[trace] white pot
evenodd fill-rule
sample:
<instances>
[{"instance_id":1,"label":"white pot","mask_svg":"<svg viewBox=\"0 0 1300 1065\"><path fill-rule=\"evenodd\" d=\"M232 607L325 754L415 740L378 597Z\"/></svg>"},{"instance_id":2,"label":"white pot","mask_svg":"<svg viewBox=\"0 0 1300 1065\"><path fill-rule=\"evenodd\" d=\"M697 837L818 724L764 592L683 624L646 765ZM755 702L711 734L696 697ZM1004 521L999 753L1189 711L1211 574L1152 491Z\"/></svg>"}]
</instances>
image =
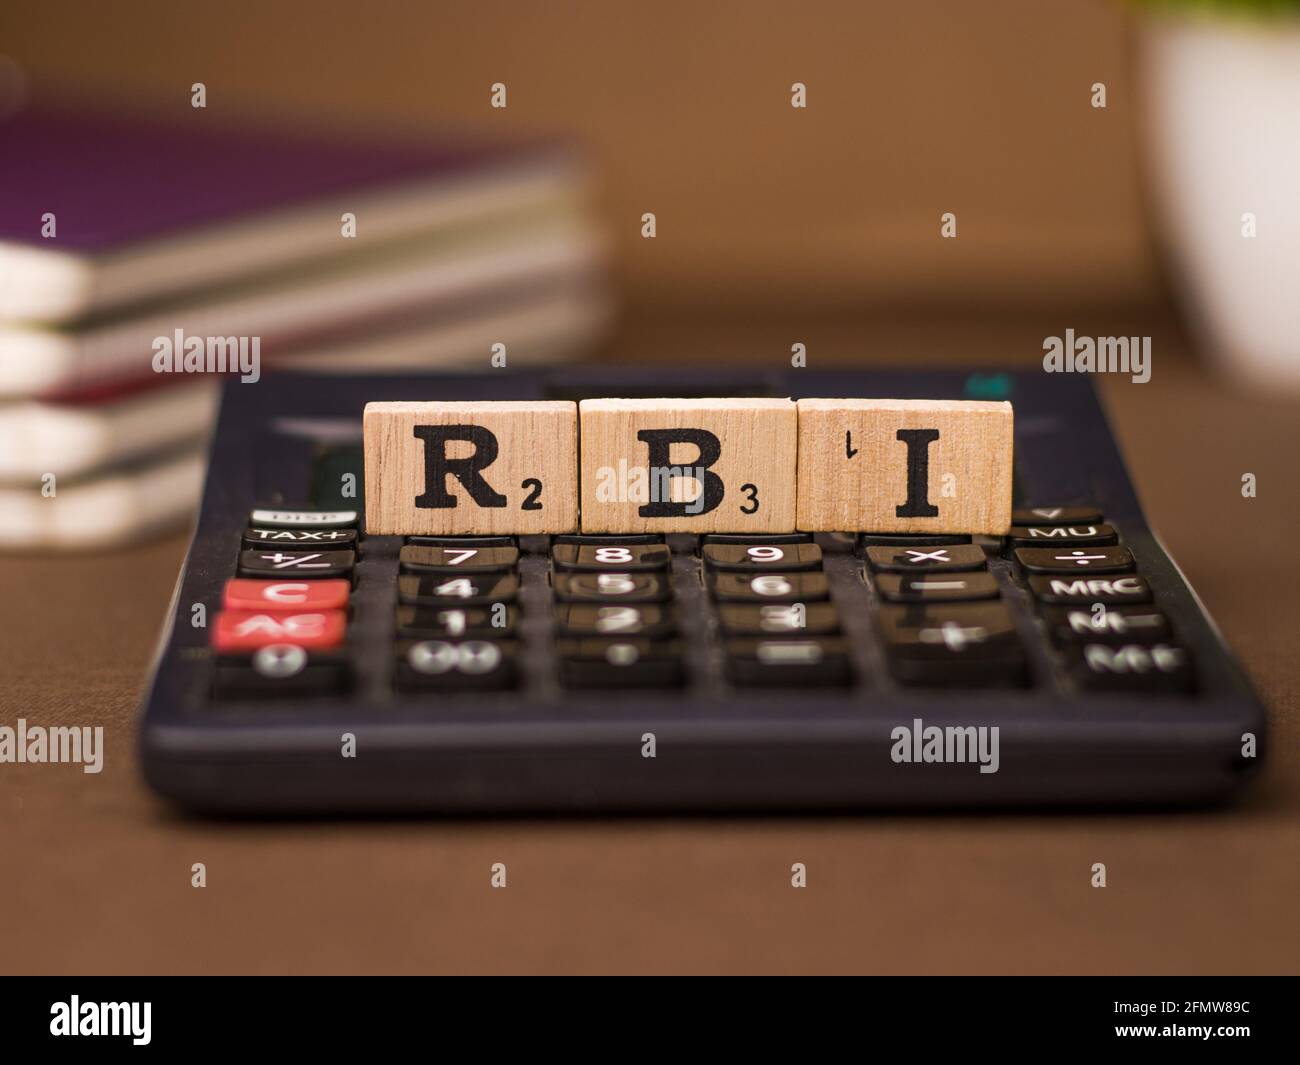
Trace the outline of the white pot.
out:
<instances>
[{"instance_id":1,"label":"white pot","mask_svg":"<svg viewBox=\"0 0 1300 1065\"><path fill-rule=\"evenodd\" d=\"M1244 20L1205 18L1155 20L1147 24L1144 61L1147 139L1151 150L1156 210L1163 221L1189 311L1206 344L1235 378L1253 384L1300 389L1300 21L1281 19ZM1254 216L1255 237L1243 236L1247 213Z\"/></svg>"}]
</instances>

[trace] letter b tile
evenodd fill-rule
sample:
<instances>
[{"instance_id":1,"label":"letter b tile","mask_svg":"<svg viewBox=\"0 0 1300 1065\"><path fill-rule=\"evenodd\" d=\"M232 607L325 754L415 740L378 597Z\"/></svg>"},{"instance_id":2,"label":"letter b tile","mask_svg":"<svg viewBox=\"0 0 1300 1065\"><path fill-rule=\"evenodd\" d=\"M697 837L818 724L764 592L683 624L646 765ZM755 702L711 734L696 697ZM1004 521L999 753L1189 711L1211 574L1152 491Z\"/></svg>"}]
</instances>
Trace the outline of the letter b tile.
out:
<instances>
[{"instance_id":1,"label":"letter b tile","mask_svg":"<svg viewBox=\"0 0 1300 1065\"><path fill-rule=\"evenodd\" d=\"M937 400L805 399L798 400L799 435L797 520L800 531L865 531L872 532L1005 534L1010 526L1012 487L1013 419L1011 403Z\"/></svg>"},{"instance_id":2,"label":"letter b tile","mask_svg":"<svg viewBox=\"0 0 1300 1065\"><path fill-rule=\"evenodd\" d=\"M583 532L707 532L762 533L794 531L797 422L795 403L789 399L724 398L720 399L597 399L581 401L581 519Z\"/></svg>"},{"instance_id":3,"label":"letter b tile","mask_svg":"<svg viewBox=\"0 0 1300 1065\"><path fill-rule=\"evenodd\" d=\"M378 402L366 404L364 419L366 526L370 535L452 535L564 533L577 531L577 405L572 402Z\"/></svg>"}]
</instances>

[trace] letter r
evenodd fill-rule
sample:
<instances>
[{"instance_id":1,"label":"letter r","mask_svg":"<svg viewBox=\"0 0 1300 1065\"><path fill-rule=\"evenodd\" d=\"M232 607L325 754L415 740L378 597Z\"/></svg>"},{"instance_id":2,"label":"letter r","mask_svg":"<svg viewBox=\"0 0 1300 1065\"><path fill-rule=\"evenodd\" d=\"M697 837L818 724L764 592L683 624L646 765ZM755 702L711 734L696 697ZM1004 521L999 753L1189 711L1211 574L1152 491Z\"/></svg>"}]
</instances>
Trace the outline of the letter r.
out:
<instances>
[{"instance_id":1,"label":"letter r","mask_svg":"<svg viewBox=\"0 0 1300 1065\"><path fill-rule=\"evenodd\" d=\"M469 494L476 505L485 508L502 508L507 506L507 498L493 489L480 473L497 459L499 444L495 434L481 426L480 425L414 426L414 436L424 442L425 491L415 498L415 507L423 509L443 509L457 507L458 499L447 491L446 480L448 475L455 477ZM447 443L452 440L466 441L474 446L474 452L466 458L450 459L447 455Z\"/></svg>"}]
</instances>

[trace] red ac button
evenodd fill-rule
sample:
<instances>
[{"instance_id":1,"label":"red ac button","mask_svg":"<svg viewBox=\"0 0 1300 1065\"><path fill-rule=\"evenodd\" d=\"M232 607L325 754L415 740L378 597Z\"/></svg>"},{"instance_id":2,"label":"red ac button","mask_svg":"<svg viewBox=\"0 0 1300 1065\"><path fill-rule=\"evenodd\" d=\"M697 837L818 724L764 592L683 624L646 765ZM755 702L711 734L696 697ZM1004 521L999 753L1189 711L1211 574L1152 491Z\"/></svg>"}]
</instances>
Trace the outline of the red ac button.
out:
<instances>
[{"instance_id":1,"label":"red ac button","mask_svg":"<svg viewBox=\"0 0 1300 1065\"><path fill-rule=\"evenodd\" d=\"M308 649L329 649L342 643L346 625L346 613L340 610L293 613L274 613L227 609L216 616L211 645L218 654L247 653L272 644L289 644Z\"/></svg>"}]
</instances>

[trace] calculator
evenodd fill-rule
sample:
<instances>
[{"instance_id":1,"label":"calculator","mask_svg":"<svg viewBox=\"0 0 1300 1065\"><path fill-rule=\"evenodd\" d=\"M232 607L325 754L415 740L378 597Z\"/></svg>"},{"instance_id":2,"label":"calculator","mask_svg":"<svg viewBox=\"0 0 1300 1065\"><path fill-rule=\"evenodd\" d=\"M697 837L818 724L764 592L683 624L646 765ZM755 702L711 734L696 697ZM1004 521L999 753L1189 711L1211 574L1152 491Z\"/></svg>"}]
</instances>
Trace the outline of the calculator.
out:
<instances>
[{"instance_id":1,"label":"calculator","mask_svg":"<svg viewBox=\"0 0 1300 1065\"><path fill-rule=\"evenodd\" d=\"M1264 752L1264 710L1192 589L1148 525L1088 375L900 370L826 371L576 367L564 369L414 376L275 375L225 386L198 523L174 596L141 717L142 766L151 787L184 808L216 814L717 812L1211 804L1235 794ZM1013 524L1007 537L850 531L761 535L657 533L408 537L365 534L361 412L369 400L533 400L676 395L1010 400L1014 408Z\"/></svg>"}]
</instances>

